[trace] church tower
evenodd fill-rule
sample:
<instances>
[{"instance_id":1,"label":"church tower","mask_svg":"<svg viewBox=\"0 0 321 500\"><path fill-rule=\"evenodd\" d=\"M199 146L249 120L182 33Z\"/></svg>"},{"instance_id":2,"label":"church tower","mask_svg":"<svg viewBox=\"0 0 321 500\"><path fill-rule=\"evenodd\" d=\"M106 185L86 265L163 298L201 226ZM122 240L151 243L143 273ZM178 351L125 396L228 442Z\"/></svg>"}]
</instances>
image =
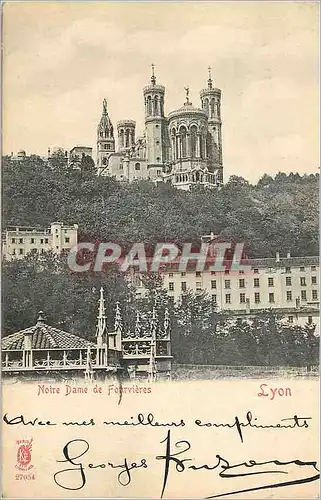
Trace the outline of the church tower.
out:
<instances>
[{"instance_id":1,"label":"church tower","mask_svg":"<svg viewBox=\"0 0 321 500\"><path fill-rule=\"evenodd\" d=\"M97 164L98 176L105 169L107 168L108 163L108 159L111 153L115 152L115 143L113 126L109 117L107 109L107 102L105 98L103 101L103 109L102 114L97 130Z\"/></svg>"},{"instance_id":2,"label":"church tower","mask_svg":"<svg viewBox=\"0 0 321 500\"><path fill-rule=\"evenodd\" d=\"M165 87L161 85L156 85L156 78L154 72L154 65L152 65L152 70L151 83L144 87L143 91L145 108L145 123L147 150L147 168L150 179L154 179L161 175L163 171L163 167L167 159L166 156L166 129L167 125L164 113L164 105Z\"/></svg>"},{"instance_id":3,"label":"church tower","mask_svg":"<svg viewBox=\"0 0 321 500\"><path fill-rule=\"evenodd\" d=\"M208 161L209 159L208 168L210 172L217 172L217 178L222 184L223 180L223 169L222 146L222 135L221 128L222 130L221 111L221 90L213 87L213 81L211 75L211 69L209 66L208 70L209 72L208 85L206 89L201 90L200 95L203 110L208 114L208 130L207 141Z\"/></svg>"}]
</instances>

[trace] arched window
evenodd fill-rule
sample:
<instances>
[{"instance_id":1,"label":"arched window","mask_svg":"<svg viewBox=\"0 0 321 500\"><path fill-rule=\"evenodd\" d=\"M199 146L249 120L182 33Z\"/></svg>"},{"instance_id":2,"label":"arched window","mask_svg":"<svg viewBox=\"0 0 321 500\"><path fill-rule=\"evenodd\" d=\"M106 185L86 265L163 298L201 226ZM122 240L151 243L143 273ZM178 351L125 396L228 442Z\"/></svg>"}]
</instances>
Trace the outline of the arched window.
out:
<instances>
[{"instance_id":1,"label":"arched window","mask_svg":"<svg viewBox=\"0 0 321 500\"><path fill-rule=\"evenodd\" d=\"M130 143L129 141L130 137L130 132L127 128L126 133L126 142L125 146L128 147Z\"/></svg>"},{"instance_id":2,"label":"arched window","mask_svg":"<svg viewBox=\"0 0 321 500\"><path fill-rule=\"evenodd\" d=\"M185 127L181 127L180 129L181 145L181 156L182 158L186 158L187 156L187 132Z\"/></svg>"},{"instance_id":3,"label":"arched window","mask_svg":"<svg viewBox=\"0 0 321 500\"><path fill-rule=\"evenodd\" d=\"M215 112L214 105L215 105L214 100L215 99L211 99L211 117L213 117Z\"/></svg>"},{"instance_id":4,"label":"arched window","mask_svg":"<svg viewBox=\"0 0 321 500\"><path fill-rule=\"evenodd\" d=\"M150 115L152 114L152 107L151 96L148 96L147 101L147 114Z\"/></svg>"},{"instance_id":5,"label":"arched window","mask_svg":"<svg viewBox=\"0 0 321 500\"><path fill-rule=\"evenodd\" d=\"M135 166L135 170L138 171L140 170L140 163L136 163Z\"/></svg>"},{"instance_id":6,"label":"arched window","mask_svg":"<svg viewBox=\"0 0 321 500\"><path fill-rule=\"evenodd\" d=\"M107 165L107 159L105 156L102 160L102 164L104 165Z\"/></svg>"},{"instance_id":7,"label":"arched window","mask_svg":"<svg viewBox=\"0 0 321 500\"><path fill-rule=\"evenodd\" d=\"M191 155L194 159L196 156L196 149L197 133L197 129L195 125L194 125L190 127L190 132L191 150Z\"/></svg>"},{"instance_id":8,"label":"arched window","mask_svg":"<svg viewBox=\"0 0 321 500\"><path fill-rule=\"evenodd\" d=\"M121 129L119 134L120 142L120 147L124 147L124 131L125 130Z\"/></svg>"},{"instance_id":9,"label":"arched window","mask_svg":"<svg viewBox=\"0 0 321 500\"><path fill-rule=\"evenodd\" d=\"M159 113L159 102L157 94L154 99L154 115L158 115Z\"/></svg>"}]
</instances>

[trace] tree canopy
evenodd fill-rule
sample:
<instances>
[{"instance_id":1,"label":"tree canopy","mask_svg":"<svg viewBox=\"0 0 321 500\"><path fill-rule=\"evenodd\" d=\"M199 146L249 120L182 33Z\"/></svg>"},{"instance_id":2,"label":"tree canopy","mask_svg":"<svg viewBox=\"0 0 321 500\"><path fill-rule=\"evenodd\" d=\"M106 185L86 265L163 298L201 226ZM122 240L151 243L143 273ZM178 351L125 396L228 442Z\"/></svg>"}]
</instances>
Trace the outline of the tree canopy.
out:
<instances>
[{"instance_id":1,"label":"tree canopy","mask_svg":"<svg viewBox=\"0 0 321 500\"><path fill-rule=\"evenodd\" d=\"M8 224L48 226L52 221L59 220L67 224L79 223L82 240L95 238L104 241L115 241L126 245L136 242L154 243L159 241L192 242L198 241L201 235L210 233L227 235L236 241L245 243L249 257L270 257L277 251L284 255L289 251L294 256L318 255L318 174L305 175L278 173L274 179L266 174L253 186L241 177L231 176L230 180L218 190L210 190L197 185L189 192L178 190L168 184L162 183L155 185L147 180L130 183L121 183L109 177L98 177L88 159L84 159L82 168L77 170L65 165L57 168L64 159L57 154L53 166L36 156L31 156L20 162L5 157L3 163L3 228Z\"/></svg>"}]
</instances>

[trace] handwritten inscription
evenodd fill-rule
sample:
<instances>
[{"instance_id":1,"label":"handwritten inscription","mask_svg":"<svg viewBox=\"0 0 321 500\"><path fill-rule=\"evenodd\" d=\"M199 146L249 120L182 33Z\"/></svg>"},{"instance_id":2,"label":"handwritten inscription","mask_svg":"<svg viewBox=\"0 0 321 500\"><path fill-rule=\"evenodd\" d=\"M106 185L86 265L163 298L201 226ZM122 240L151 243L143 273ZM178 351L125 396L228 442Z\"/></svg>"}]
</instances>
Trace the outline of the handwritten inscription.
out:
<instances>
[{"instance_id":1,"label":"handwritten inscription","mask_svg":"<svg viewBox=\"0 0 321 500\"><path fill-rule=\"evenodd\" d=\"M196 472L202 470L210 472L217 470L218 476L224 479L238 478L256 475L265 477L266 474L277 475L288 475L288 471L281 468L295 465L294 470L305 467L307 471L303 478L298 476L291 480L275 482L275 478L270 484L258 485L254 487L234 490L229 480L229 490L219 494L208 494L207 498L214 498L264 489L268 489L306 483L317 480L320 476L316 461L304 461L300 459L282 461L275 459L260 461L253 459L233 464L228 459L216 454L212 463L207 464L195 462L193 455L185 455L192 449L192 444L186 439L175 442L172 447L171 430L168 430L165 439L160 442L165 444L165 451L163 455L157 455L154 459L163 461L164 465L161 492L161 498L163 498L169 478L171 472L181 473L188 470ZM134 462L125 457L123 463L115 464L107 459L106 462L96 464L91 461L84 463L83 459L78 460L89 452L90 446L86 439L79 438L67 442L62 451L64 459L56 461L60 463L66 463L67 467L56 472L53 477L55 483L60 487L67 490L80 490L86 485L88 473L91 469L104 469L109 468L122 469L117 478L120 485L126 486L132 482L132 471L139 469L146 469L152 465L147 463L145 456ZM302 471L295 473L300 476Z\"/></svg>"},{"instance_id":2,"label":"handwritten inscription","mask_svg":"<svg viewBox=\"0 0 321 500\"><path fill-rule=\"evenodd\" d=\"M277 397L291 397L292 395L291 389L288 387L285 388L281 387L269 387L268 384L261 384L260 387L260 391L257 395L259 396L257 397L266 397L270 400L274 400L276 396Z\"/></svg>"}]
</instances>

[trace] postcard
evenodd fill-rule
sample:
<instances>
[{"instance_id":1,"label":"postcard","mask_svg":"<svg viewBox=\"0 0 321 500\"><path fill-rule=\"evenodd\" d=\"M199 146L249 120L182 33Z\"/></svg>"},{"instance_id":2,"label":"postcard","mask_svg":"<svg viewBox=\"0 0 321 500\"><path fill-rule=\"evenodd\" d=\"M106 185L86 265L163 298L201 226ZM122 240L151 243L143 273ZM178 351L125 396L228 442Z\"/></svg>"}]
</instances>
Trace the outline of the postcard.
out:
<instances>
[{"instance_id":1,"label":"postcard","mask_svg":"<svg viewBox=\"0 0 321 500\"><path fill-rule=\"evenodd\" d=\"M1 345L2 408L1 412L2 498L263 499L317 499L320 491L319 341L320 337L319 210L319 6L317 2L191 2L9 2L3 3L2 270L2 322Z\"/></svg>"}]
</instances>

